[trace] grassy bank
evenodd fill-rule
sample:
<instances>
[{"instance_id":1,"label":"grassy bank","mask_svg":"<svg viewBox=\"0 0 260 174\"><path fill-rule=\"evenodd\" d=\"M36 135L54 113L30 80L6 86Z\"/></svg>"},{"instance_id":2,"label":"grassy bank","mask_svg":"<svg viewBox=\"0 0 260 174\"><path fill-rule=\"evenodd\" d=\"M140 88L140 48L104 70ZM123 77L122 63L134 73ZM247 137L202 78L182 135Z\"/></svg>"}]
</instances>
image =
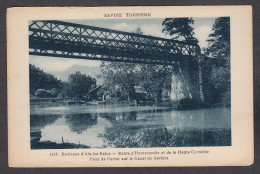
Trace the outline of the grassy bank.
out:
<instances>
[{"instance_id":1,"label":"grassy bank","mask_svg":"<svg viewBox=\"0 0 260 174\"><path fill-rule=\"evenodd\" d=\"M40 138L36 138L31 140L31 149L77 149L81 148L82 149L87 148L91 148L88 146L79 144L69 143L63 143L59 144L54 142L49 141L45 141L39 142Z\"/></svg>"}]
</instances>

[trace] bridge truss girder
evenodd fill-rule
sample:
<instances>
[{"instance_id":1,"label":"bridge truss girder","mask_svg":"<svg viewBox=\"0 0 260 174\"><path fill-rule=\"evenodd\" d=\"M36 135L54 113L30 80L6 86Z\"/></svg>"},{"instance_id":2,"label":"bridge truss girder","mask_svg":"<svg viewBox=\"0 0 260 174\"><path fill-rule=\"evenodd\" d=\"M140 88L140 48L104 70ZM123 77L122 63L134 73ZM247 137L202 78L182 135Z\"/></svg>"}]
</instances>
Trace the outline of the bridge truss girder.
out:
<instances>
[{"instance_id":1,"label":"bridge truss girder","mask_svg":"<svg viewBox=\"0 0 260 174\"><path fill-rule=\"evenodd\" d=\"M58 21L33 21L29 26L29 41L30 55L46 56L70 58L85 59L94 60L111 61L135 63L162 64L167 64L171 65L184 59L196 58L200 54L200 50L197 44L193 44L155 37L137 34L95 27Z\"/></svg>"}]
</instances>

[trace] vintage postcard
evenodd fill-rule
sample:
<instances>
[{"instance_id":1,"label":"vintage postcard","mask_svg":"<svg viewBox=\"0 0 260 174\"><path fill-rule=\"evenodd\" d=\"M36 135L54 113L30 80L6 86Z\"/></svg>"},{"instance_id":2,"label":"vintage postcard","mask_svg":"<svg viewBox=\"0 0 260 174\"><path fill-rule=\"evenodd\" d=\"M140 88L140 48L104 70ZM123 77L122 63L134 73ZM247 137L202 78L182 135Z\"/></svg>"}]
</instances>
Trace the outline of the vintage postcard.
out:
<instances>
[{"instance_id":1,"label":"vintage postcard","mask_svg":"<svg viewBox=\"0 0 260 174\"><path fill-rule=\"evenodd\" d=\"M253 131L253 71L252 38L252 6L188 6L185 7L58 7L9 8L7 12L8 80L8 146L9 166L14 167L115 167L168 166L241 166L250 165L254 162Z\"/></svg>"}]
</instances>

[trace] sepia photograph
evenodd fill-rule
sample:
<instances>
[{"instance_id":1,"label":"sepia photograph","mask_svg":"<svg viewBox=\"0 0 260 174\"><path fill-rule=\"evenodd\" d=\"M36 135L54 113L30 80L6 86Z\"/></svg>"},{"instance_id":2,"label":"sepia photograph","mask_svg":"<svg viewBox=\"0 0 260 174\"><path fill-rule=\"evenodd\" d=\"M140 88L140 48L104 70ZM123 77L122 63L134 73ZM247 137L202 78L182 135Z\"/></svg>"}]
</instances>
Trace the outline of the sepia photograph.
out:
<instances>
[{"instance_id":1,"label":"sepia photograph","mask_svg":"<svg viewBox=\"0 0 260 174\"><path fill-rule=\"evenodd\" d=\"M58 149L81 148L134 148L167 147L220 146L231 146L231 108L230 73L230 17L226 17L188 18L167 18L115 19L67 20L37 20L29 21L29 46L30 120L31 149Z\"/></svg>"}]
</instances>

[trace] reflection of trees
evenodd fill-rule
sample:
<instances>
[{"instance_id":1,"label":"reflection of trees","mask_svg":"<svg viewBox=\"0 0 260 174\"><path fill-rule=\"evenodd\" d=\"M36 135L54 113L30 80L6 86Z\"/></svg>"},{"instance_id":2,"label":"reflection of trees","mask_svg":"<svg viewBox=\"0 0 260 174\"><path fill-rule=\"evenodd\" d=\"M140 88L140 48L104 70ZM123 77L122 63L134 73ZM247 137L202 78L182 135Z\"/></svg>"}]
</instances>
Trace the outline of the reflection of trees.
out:
<instances>
[{"instance_id":1,"label":"reflection of trees","mask_svg":"<svg viewBox=\"0 0 260 174\"><path fill-rule=\"evenodd\" d=\"M76 132L78 134L79 134L86 130L90 127L97 124L97 116L92 114L86 113L81 114L68 115L64 118L66 119L66 124L70 126L71 131Z\"/></svg>"},{"instance_id":2,"label":"reflection of trees","mask_svg":"<svg viewBox=\"0 0 260 174\"><path fill-rule=\"evenodd\" d=\"M148 129L150 130L145 131L143 138L142 136L142 141L139 143L143 143L141 145L141 147L165 147L172 146L174 143L173 137L171 133L164 127L165 128L152 129Z\"/></svg>"},{"instance_id":3,"label":"reflection of trees","mask_svg":"<svg viewBox=\"0 0 260 174\"><path fill-rule=\"evenodd\" d=\"M124 112L116 116L116 120L119 121L123 121L136 120L137 116L137 113L133 111L134 112Z\"/></svg>"},{"instance_id":4,"label":"reflection of trees","mask_svg":"<svg viewBox=\"0 0 260 174\"><path fill-rule=\"evenodd\" d=\"M101 113L100 115L101 117L106 119L112 123L114 122L123 121L136 120L137 116L137 112L135 111L131 111L133 112L129 112L113 113Z\"/></svg>"},{"instance_id":5,"label":"reflection of trees","mask_svg":"<svg viewBox=\"0 0 260 174\"><path fill-rule=\"evenodd\" d=\"M204 146L224 146L231 145L231 135L230 130L224 129L218 129L214 130L210 129L188 129L182 130L178 128L169 132L165 127L156 128L152 128L144 130L139 127L133 127L135 126L127 127L121 126L119 127L106 128L106 133L102 135L104 141L107 141L110 146L114 146L117 148L123 148L144 147L142 148L151 147L181 147Z\"/></svg>"},{"instance_id":6,"label":"reflection of trees","mask_svg":"<svg viewBox=\"0 0 260 174\"><path fill-rule=\"evenodd\" d=\"M212 117L207 118L207 116L212 113L206 110L198 111L192 110L194 111L185 112L179 111L173 112L169 112L170 115L164 117L162 123L158 118L154 119L152 117L161 117L160 112L164 112L159 109L156 111L139 111L146 116L136 118L136 112L121 113L105 114L106 118L112 123L112 127L105 128L105 133L100 134L104 141L108 143L108 146L119 148L148 147L182 147L205 146L224 146L231 145L231 133L230 129L226 128L216 128L206 125L211 122ZM149 127L145 126L146 125L141 123L148 123ZM143 118L145 120L140 120Z\"/></svg>"},{"instance_id":7,"label":"reflection of trees","mask_svg":"<svg viewBox=\"0 0 260 174\"><path fill-rule=\"evenodd\" d=\"M121 126L119 127L106 128L106 132L103 136L104 139L110 144L115 146L119 148L130 147L166 147L173 146L174 142L172 134L168 132L168 131L165 127L163 128L152 128L144 130L134 126L126 127Z\"/></svg>"},{"instance_id":8,"label":"reflection of trees","mask_svg":"<svg viewBox=\"0 0 260 174\"><path fill-rule=\"evenodd\" d=\"M53 123L59 118L63 116L60 115L58 114L52 114L48 115L30 115L30 125L31 129L33 127L38 127L40 129L44 128L44 127Z\"/></svg>"},{"instance_id":9,"label":"reflection of trees","mask_svg":"<svg viewBox=\"0 0 260 174\"><path fill-rule=\"evenodd\" d=\"M116 113L100 113L99 116L106 119L107 120L111 122L114 122L116 119Z\"/></svg>"}]
</instances>

